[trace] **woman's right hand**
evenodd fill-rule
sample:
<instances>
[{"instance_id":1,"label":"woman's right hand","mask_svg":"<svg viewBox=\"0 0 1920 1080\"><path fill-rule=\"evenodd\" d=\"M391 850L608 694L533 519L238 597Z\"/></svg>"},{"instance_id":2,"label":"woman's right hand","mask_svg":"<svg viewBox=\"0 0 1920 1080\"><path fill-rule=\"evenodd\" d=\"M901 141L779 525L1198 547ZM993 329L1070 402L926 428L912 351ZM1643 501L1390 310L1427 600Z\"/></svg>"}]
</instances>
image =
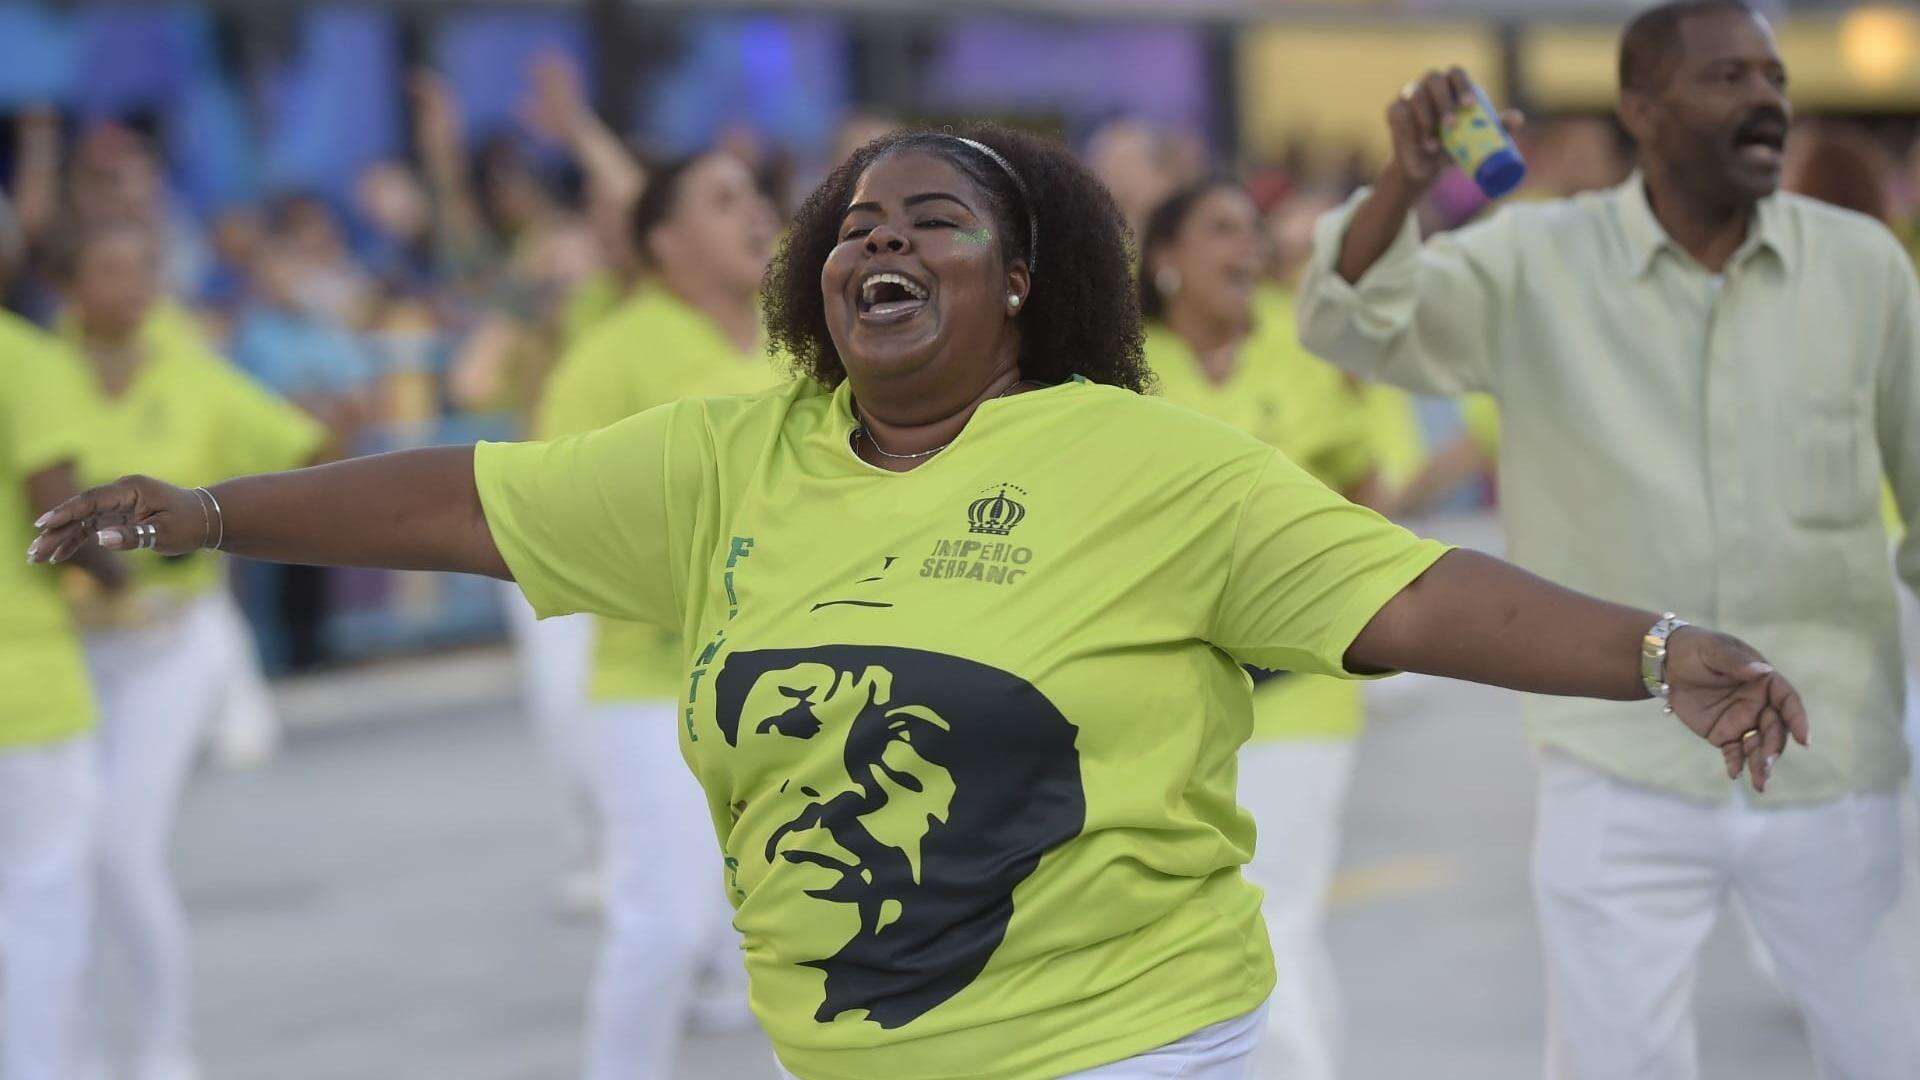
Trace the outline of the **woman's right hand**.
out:
<instances>
[{"instance_id":1,"label":"woman's right hand","mask_svg":"<svg viewBox=\"0 0 1920 1080\"><path fill-rule=\"evenodd\" d=\"M151 549L163 555L183 555L212 544L220 524L210 500L194 490L173 486L145 476L130 476L106 485L90 489L60 504L35 522L40 534L27 549L29 563L62 563L91 542L109 550L132 550L142 547L134 526L152 526L155 531Z\"/></svg>"}]
</instances>

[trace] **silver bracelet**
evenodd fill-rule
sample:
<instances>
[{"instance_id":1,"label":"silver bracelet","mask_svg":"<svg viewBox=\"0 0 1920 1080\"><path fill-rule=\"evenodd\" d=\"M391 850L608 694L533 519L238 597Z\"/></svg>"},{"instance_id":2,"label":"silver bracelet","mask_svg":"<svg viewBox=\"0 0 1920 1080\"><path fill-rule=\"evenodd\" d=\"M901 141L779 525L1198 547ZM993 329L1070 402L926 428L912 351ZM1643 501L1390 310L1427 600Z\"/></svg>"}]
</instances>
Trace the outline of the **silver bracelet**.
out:
<instances>
[{"instance_id":1,"label":"silver bracelet","mask_svg":"<svg viewBox=\"0 0 1920 1080\"><path fill-rule=\"evenodd\" d=\"M1642 681L1650 696L1667 703L1672 689L1666 679L1667 645L1671 635L1681 628L1692 625L1671 612L1665 612L1643 636L1640 665ZM1664 706L1666 712L1673 712L1670 702Z\"/></svg>"},{"instance_id":2,"label":"silver bracelet","mask_svg":"<svg viewBox=\"0 0 1920 1080\"><path fill-rule=\"evenodd\" d=\"M202 547L217 551L221 550L224 542L224 514L216 498L208 488L200 487L193 490L202 497L212 506L212 517L208 517L207 506L203 504L203 522L206 526L203 532L203 543ZM212 518L217 518L219 522L219 534L210 545L206 543L206 538L213 535Z\"/></svg>"},{"instance_id":3,"label":"silver bracelet","mask_svg":"<svg viewBox=\"0 0 1920 1080\"><path fill-rule=\"evenodd\" d=\"M211 538L212 532L210 511L204 497L204 489L196 487L192 490L196 497L196 503L201 506L203 517L203 540L200 546L203 550L207 545L207 541Z\"/></svg>"}]
</instances>

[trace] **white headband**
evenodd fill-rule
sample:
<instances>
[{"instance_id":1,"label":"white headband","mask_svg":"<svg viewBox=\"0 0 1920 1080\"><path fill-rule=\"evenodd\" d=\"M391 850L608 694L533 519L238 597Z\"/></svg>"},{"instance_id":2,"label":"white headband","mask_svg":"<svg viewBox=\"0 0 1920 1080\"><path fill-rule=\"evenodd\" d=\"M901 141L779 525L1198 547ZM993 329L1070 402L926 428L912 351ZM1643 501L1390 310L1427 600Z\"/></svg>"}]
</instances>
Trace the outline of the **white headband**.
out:
<instances>
[{"instance_id":1,"label":"white headband","mask_svg":"<svg viewBox=\"0 0 1920 1080\"><path fill-rule=\"evenodd\" d=\"M1038 240L1037 212L1029 190L1018 174L1004 157L990 147L975 140L947 133L945 136L978 152L996 165L1005 173L1022 200L1029 225L1028 273L1030 278L1034 275L1037 264Z\"/></svg>"}]
</instances>

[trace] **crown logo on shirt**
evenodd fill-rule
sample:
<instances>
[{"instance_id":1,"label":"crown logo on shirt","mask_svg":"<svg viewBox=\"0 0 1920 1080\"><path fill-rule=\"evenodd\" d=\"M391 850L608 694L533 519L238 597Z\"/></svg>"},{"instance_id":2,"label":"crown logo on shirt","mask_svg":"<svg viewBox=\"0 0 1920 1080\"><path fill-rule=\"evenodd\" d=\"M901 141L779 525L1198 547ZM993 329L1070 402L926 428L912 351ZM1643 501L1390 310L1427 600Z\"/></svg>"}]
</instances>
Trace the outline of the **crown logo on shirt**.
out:
<instances>
[{"instance_id":1,"label":"crown logo on shirt","mask_svg":"<svg viewBox=\"0 0 1920 1080\"><path fill-rule=\"evenodd\" d=\"M968 506L969 533L1003 536L1008 535L1026 516L1026 506L1007 495L1009 489L1027 496L1027 491L1015 485L1003 483L984 489L995 493L976 500Z\"/></svg>"}]
</instances>

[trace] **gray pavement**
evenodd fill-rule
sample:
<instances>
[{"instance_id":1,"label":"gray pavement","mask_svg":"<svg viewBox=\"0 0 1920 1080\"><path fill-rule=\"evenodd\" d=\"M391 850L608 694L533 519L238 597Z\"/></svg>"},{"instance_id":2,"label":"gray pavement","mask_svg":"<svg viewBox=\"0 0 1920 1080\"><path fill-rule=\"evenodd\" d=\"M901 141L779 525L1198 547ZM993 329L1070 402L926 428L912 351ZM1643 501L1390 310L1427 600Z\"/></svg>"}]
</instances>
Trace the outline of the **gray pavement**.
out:
<instances>
[{"instance_id":1,"label":"gray pavement","mask_svg":"<svg viewBox=\"0 0 1920 1080\"><path fill-rule=\"evenodd\" d=\"M202 773L192 787L181 821L178 860L196 931L198 1033L209 1080L336 1080L377 1078L557 1080L577 1073L578 1036L597 929L554 917L554 882L562 868L559 795L512 703L474 688L508 686L503 655L480 651L447 664L413 664L294 688L287 698L297 727L278 760L251 774ZM1355 783L1331 935L1345 992L1347 1076L1363 1080L1427 1077L1515 1080L1537 1076L1543 996L1526 873L1532 810L1531 772L1512 697L1492 690L1403 677L1378 684ZM1698 994L1705 1079L1800 1080L1813 1074L1804 1036L1782 998L1755 974L1740 937L1724 926L1707 948ZM758 1034L693 1038L684 1077L750 1080L773 1075L765 1042ZM352 703L332 710L354 722L320 723L332 703Z\"/></svg>"}]
</instances>

